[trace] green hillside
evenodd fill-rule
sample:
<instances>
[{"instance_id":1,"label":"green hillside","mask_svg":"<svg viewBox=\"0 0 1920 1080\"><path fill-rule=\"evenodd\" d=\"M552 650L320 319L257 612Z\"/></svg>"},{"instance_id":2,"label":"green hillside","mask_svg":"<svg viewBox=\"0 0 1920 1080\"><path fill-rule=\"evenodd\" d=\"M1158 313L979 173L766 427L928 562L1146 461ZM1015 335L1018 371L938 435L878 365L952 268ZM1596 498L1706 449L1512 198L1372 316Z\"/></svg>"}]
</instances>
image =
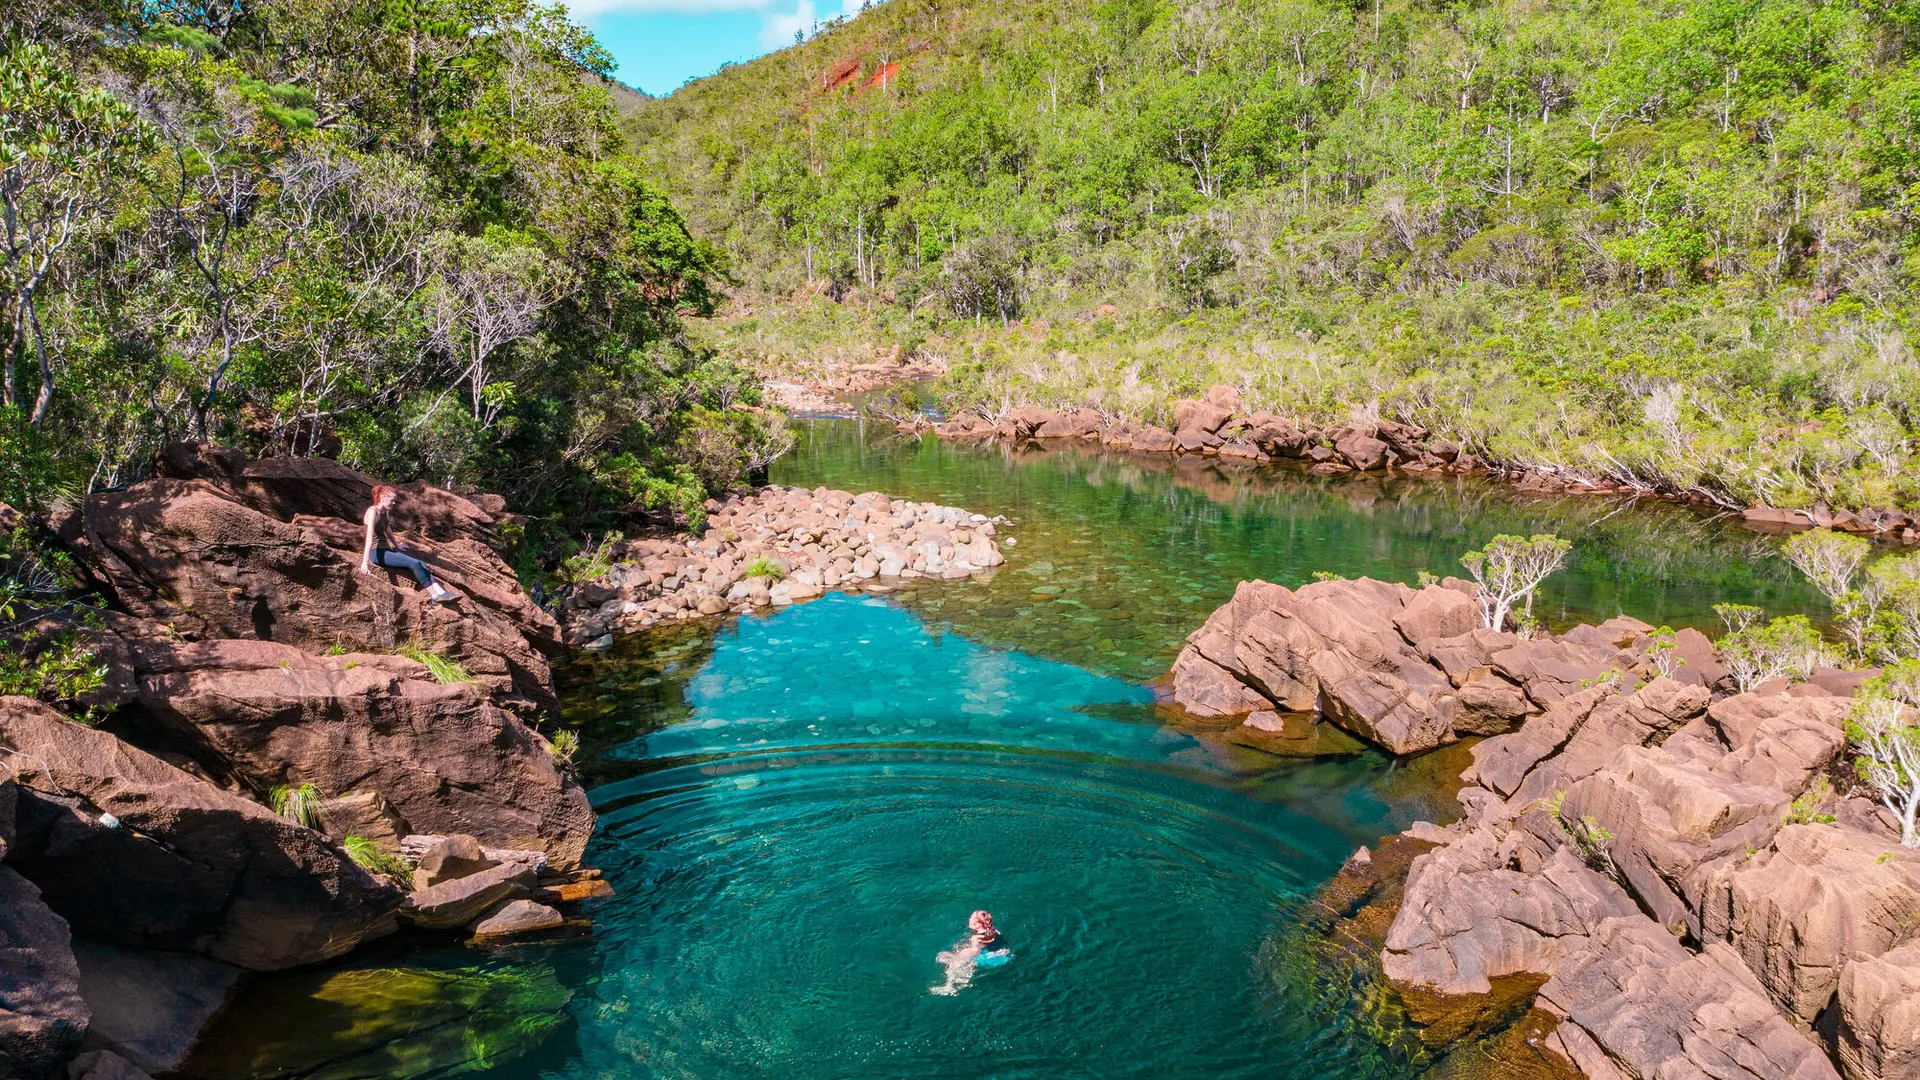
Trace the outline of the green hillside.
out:
<instances>
[{"instance_id":1,"label":"green hillside","mask_svg":"<svg viewBox=\"0 0 1920 1080\"><path fill-rule=\"evenodd\" d=\"M1238 383L1254 403L1309 417L1398 416L1448 430L1496 461L1584 472L1728 502L1917 504L1909 451L1920 408L1913 345L1916 199L1920 199L1920 6L1910 0L1325 4L1311 0L1009 3L892 0L797 47L696 82L629 115L622 127L697 234L722 248L737 286L732 306L702 334L738 357L785 368L897 346L946 358L954 399L990 407L1025 400L1162 416L1169 399L1217 379Z\"/></svg>"}]
</instances>

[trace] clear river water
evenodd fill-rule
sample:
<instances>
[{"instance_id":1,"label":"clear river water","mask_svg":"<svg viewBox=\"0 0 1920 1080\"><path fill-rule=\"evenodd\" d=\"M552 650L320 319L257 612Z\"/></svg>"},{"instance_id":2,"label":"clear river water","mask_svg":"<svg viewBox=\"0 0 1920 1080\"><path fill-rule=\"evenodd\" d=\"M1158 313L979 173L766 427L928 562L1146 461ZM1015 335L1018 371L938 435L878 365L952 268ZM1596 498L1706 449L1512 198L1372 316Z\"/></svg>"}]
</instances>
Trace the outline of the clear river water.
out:
<instances>
[{"instance_id":1,"label":"clear river water","mask_svg":"<svg viewBox=\"0 0 1920 1080\"><path fill-rule=\"evenodd\" d=\"M331 967L253 979L187 1064L190 1077L410 1078L466 1075L519 1080L972 1077L1386 1077L1498 1075L1463 1051L1439 1059L1402 1035L1371 981L1326 960L1313 931L1313 896L1354 849L1421 818L1446 820L1459 748L1402 763L1311 727L1263 740L1166 723L1147 683L1165 671L1183 637L1248 576L1295 585L1320 572L1402 579L1458 571L1457 556L1498 532L1554 532L1577 541L1572 565L1543 591L1535 613L1558 625L1626 612L1659 624L1713 626L1715 601L1755 602L1777 612L1816 610L1813 596L1761 537L1681 508L1582 497L1534 498L1480 478L1312 478L1293 470L901 439L846 421L818 421L773 472L773 482L883 491L1007 516L1007 564L988 580L915 583L887 594L834 594L784 611L639 635L560 671L565 721L583 736L582 773L602 820L589 854L618 892L583 908L592 930L536 944L470 949L446 937L395 938ZM1012 955L949 997L934 955L956 943L973 908L992 910Z\"/></svg>"}]
</instances>

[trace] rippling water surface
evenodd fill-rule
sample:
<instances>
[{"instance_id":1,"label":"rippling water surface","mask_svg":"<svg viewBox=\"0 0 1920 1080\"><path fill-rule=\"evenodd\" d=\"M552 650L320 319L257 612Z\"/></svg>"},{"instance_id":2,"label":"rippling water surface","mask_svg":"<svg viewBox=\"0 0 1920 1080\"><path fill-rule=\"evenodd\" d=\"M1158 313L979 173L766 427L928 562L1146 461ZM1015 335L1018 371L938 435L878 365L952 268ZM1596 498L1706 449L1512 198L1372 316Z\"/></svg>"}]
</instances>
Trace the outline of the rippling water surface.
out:
<instances>
[{"instance_id":1,"label":"rippling water surface","mask_svg":"<svg viewBox=\"0 0 1920 1080\"><path fill-rule=\"evenodd\" d=\"M1388 1046L1369 988L1312 964L1304 928L1313 894L1356 846L1447 809L1457 750L1399 764L1333 737L1294 757L1163 724L1143 682L1164 670L1181 638L1245 576L1297 584L1317 570L1410 579L1500 531L1555 531L1581 539L1577 561L1542 604L1549 619L1602 618L1623 609L1676 624L1705 622L1713 601L1730 598L1796 610L1807 596L1755 537L1668 507L1645 513L1591 500L1527 500L1481 481L1343 482L1070 452L1041 455L866 438L848 423L819 426L774 479L938 499L1013 518L1009 564L989 581L919 584L885 596L835 594L781 613L636 637L561 672L567 719L585 741L583 772L603 821L589 853L619 894L587 906L593 933L558 942L473 950L446 939L403 938L336 968L257 980L189 1067L194 1076L621 1078L1096 1077L1386 1077L1422 1075L1433 1063ZM928 993L973 908L992 910L1014 955L951 998Z\"/></svg>"}]
</instances>

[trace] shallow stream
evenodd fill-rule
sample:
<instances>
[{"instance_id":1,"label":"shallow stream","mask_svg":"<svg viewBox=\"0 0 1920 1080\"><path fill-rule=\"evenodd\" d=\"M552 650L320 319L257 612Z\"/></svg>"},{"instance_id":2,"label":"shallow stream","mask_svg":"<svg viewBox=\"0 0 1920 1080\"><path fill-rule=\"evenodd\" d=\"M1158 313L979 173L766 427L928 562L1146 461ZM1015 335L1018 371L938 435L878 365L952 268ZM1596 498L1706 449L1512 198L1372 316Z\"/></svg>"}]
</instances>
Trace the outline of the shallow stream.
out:
<instances>
[{"instance_id":1,"label":"shallow stream","mask_svg":"<svg viewBox=\"0 0 1920 1080\"><path fill-rule=\"evenodd\" d=\"M1330 733L1259 745L1164 723L1146 685L1242 577L1298 584L1318 571L1399 579L1458 571L1457 556L1498 532L1554 532L1577 540L1573 565L1543 592L1535 613L1555 625L1625 613L1673 625L1713 626L1712 603L1732 599L1783 611L1814 610L1813 596L1757 536L1682 509L1577 497L1533 499L1483 479L1336 478L1063 449L1041 453L883 437L847 421L817 421L772 479L935 500L1010 518L1007 565L986 582L918 583L885 595L834 595L775 614L638 636L561 672L567 724L579 728L600 829L589 855L619 892L585 907L593 932L558 942L476 950L441 939L402 938L333 968L254 980L188 1066L195 1077L773 1078L1020 1077L1394 1077L1423 1075L1436 1063L1382 1040L1380 1011L1367 986L1309 963L1300 941L1313 895L1354 848L1422 817L1445 817L1458 749L1399 764ZM991 909L1013 954L952 997L929 993L944 977L934 955L957 941L973 908Z\"/></svg>"}]
</instances>

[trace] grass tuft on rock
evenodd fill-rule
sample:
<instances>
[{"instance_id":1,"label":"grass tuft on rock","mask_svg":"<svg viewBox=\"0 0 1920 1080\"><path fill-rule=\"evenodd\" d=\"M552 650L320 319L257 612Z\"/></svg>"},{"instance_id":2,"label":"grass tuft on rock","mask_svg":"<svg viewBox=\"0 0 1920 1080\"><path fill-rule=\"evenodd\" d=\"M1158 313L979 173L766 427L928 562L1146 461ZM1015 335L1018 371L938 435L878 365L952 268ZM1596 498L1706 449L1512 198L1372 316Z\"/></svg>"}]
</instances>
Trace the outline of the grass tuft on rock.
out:
<instances>
[{"instance_id":1,"label":"grass tuft on rock","mask_svg":"<svg viewBox=\"0 0 1920 1080\"><path fill-rule=\"evenodd\" d=\"M395 878L403 878L410 872L405 862L383 850L371 840L357 835L348 835L341 841L341 846L351 861L372 874Z\"/></svg>"},{"instance_id":2,"label":"grass tuft on rock","mask_svg":"<svg viewBox=\"0 0 1920 1080\"><path fill-rule=\"evenodd\" d=\"M278 785L269 792L269 804L274 813L309 829L316 829L318 825L319 807L325 797L312 782L298 785Z\"/></svg>"},{"instance_id":3,"label":"grass tuft on rock","mask_svg":"<svg viewBox=\"0 0 1920 1080\"><path fill-rule=\"evenodd\" d=\"M744 570L744 576L748 578L763 577L778 581L786 577L786 570L781 564L774 560L764 556L759 556L748 563Z\"/></svg>"},{"instance_id":4,"label":"grass tuft on rock","mask_svg":"<svg viewBox=\"0 0 1920 1080\"><path fill-rule=\"evenodd\" d=\"M461 664L439 652L417 645L408 645L400 648L397 654L413 660L425 666L437 681L443 684L452 684L472 681L472 676Z\"/></svg>"}]
</instances>

